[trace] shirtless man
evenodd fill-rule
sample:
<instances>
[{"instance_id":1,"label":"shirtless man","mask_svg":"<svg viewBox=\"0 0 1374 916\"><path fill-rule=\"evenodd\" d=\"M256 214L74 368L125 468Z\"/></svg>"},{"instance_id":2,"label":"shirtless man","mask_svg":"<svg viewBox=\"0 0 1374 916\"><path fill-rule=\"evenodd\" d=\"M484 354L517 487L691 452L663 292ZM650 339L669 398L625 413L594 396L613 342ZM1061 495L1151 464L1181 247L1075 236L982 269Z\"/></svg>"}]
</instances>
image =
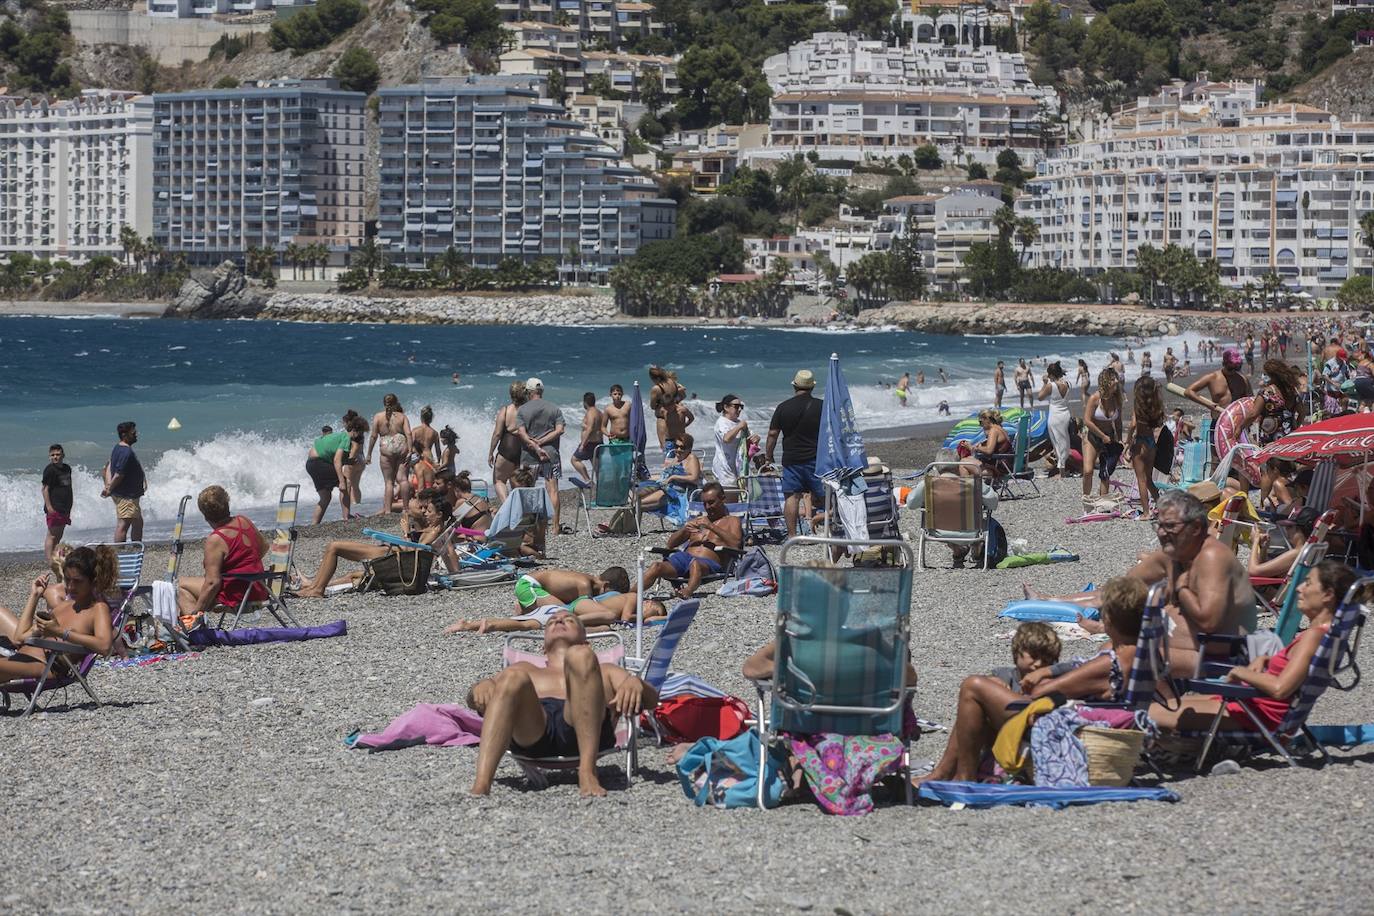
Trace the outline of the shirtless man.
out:
<instances>
[{"instance_id":1,"label":"shirtless man","mask_svg":"<svg viewBox=\"0 0 1374 916\"><path fill-rule=\"evenodd\" d=\"M672 402L665 405L663 412L663 422L667 434L662 438L661 443L665 448L669 440L679 442L682 448L690 452L694 439L686 430L694 422L695 418L691 411L685 406L686 395L684 391L679 390L677 398Z\"/></svg>"},{"instance_id":2,"label":"shirtless man","mask_svg":"<svg viewBox=\"0 0 1374 916\"><path fill-rule=\"evenodd\" d=\"M1218 416L1222 409L1238 398L1250 396L1252 391L1249 381L1241 371L1241 357L1239 351L1229 347L1222 355L1222 365L1220 369L1205 374L1188 386L1185 397L1205 407L1204 397L1212 401L1211 411ZM1205 395L1199 395L1205 391Z\"/></svg>"},{"instance_id":3,"label":"shirtless man","mask_svg":"<svg viewBox=\"0 0 1374 916\"><path fill-rule=\"evenodd\" d=\"M583 394L584 413L579 444L572 456L572 466L584 480L592 480L584 462L592 459L596 447L602 443L604 422L602 413L596 406L596 396L591 391Z\"/></svg>"},{"instance_id":4,"label":"shirtless man","mask_svg":"<svg viewBox=\"0 0 1374 916\"><path fill-rule=\"evenodd\" d=\"M543 623L552 610L571 607L579 598L628 593L631 589L628 574L623 567L613 566L594 576L571 569L543 568L521 575L514 587L516 619L528 620ZM469 630L478 629L478 622L460 619L444 630L446 634Z\"/></svg>"},{"instance_id":5,"label":"shirtless man","mask_svg":"<svg viewBox=\"0 0 1374 916\"><path fill-rule=\"evenodd\" d=\"M1002 407L1002 401L1005 390L1004 362L999 360L997 363L994 375L995 399L995 406L999 411Z\"/></svg>"},{"instance_id":6,"label":"shirtless man","mask_svg":"<svg viewBox=\"0 0 1374 916\"><path fill-rule=\"evenodd\" d=\"M1030 396L1033 383L1033 374L1024 359L1020 359L1018 366L1014 371L1014 381L1017 388L1019 400L1019 406L1024 409L1026 405L1026 398Z\"/></svg>"},{"instance_id":7,"label":"shirtless man","mask_svg":"<svg viewBox=\"0 0 1374 916\"><path fill-rule=\"evenodd\" d=\"M484 718L476 774L470 791L474 795L488 795L499 762L509 747L532 757L578 756L579 791L583 797L606 795L596 773L597 752L614 744L614 723L621 715L635 715L657 704L657 691L619 666L602 666L587 641L585 628L573 613L558 611L544 627L544 668L520 661L475 684L468 693L466 704Z\"/></svg>"},{"instance_id":8,"label":"shirtless man","mask_svg":"<svg viewBox=\"0 0 1374 916\"><path fill-rule=\"evenodd\" d=\"M600 595L578 597L566 607L556 603L542 607L539 612L512 618L499 617L457 621L445 633L472 632L482 634L539 630L544 626L544 621L559 611L571 611L586 628L600 627L604 628L619 622L635 623L639 609L637 592L605 592ZM662 601L645 597L642 609L644 622L661 621L667 617L667 607Z\"/></svg>"},{"instance_id":9,"label":"shirtless man","mask_svg":"<svg viewBox=\"0 0 1374 916\"><path fill-rule=\"evenodd\" d=\"M724 567L721 549L740 550L743 543L743 532L740 520L727 511L724 489L715 481L703 487L702 494L705 515L690 520L680 529L671 535L666 546L673 551L666 559L654 563L645 570L641 591L646 591L661 579L685 578L687 582L675 592L685 600L694 594L705 574L721 572Z\"/></svg>"},{"instance_id":10,"label":"shirtless man","mask_svg":"<svg viewBox=\"0 0 1374 916\"><path fill-rule=\"evenodd\" d=\"M1168 582L1168 602L1164 609L1174 624L1169 645L1171 669L1176 676L1185 676L1197 670L1198 654L1197 634L1245 635L1256 630L1256 600L1246 569L1226 545L1209 535L1207 511L1202 503L1186 491L1167 490L1158 498L1155 528L1160 548L1142 555L1136 565L1124 574L1151 584L1165 578ZM1060 598L1093 607L1100 597L1091 592ZM1027 598L1043 598L1028 590Z\"/></svg>"},{"instance_id":11,"label":"shirtless man","mask_svg":"<svg viewBox=\"0 0 1374 916\"><path fill-rule=\"evenodd\" d=\"M629 443L629 422L631 406L629 402L624 399L624 390L620 384L611 385L610 392L611 403L602 411L603 423L603 432L606 439L613 443Z\"/></svg>"}]
</instances>

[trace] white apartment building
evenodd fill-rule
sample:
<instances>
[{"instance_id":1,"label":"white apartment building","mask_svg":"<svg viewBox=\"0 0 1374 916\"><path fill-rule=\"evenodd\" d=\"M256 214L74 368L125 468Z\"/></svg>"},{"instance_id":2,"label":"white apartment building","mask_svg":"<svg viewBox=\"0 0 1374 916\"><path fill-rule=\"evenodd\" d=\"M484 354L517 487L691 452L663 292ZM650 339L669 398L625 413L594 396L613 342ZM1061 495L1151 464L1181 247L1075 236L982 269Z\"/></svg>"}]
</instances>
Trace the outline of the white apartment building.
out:
<instances>
[{"instance_id":1,"label":"white apartment building","mask_svg":"<svg viewBox=\"0 0 1374 916\"><path fill-rule=\"evenodd\" d=\"M1164 128L1124 128L1070 146L1057 156L1041 163L1016 204L1017 215L1036 219L1041 236L1030 252L1030 262L1094 273L1113 268L1134 268L1138 246L1176 244L1219 262L1222 282L1235 287L1276 272L1288 288L1327 298L1346 278L1374 267L1374 259L1359 239L1358 217L1374 209L1374 122L1344 122L1321 109L1286 102L1245 112L1238 127L1199 126L1191 121Z\"/></svg>"},{"instance_id":2,"label":"white apartment building","mask_svg":"<svg viewBox=\"0 0 1374 916\"><path fill-rule=\"evenodd\" d=\"M0 253L24 251L43 258L81 262L97 255L123 256L119 230L127 225L145 237L152 232L152 140L153 113L152 98L113 90L84 90L75 100L55 101L9 98L0 99Z\"/></svg>"},{"instance_id":3,"label":"white apartment building","mask_svg":"<svg viewBox=\"0 0 1374 916\"><path fill-rule=\"evenodd\" d=\"M219 16L242 15L286 9L313 4L313 0L147 0L147 13L150 17L163 18L209 18Z\"/></svg>"},{"instance_id":4,"label":"white apartment building","mask_svg":"<svg viewBox=\"0 0 1374 916\"><path fill-rule=\"evenodd\" d=\"M1331 15L1334 16L1350 12L1367 12L1374 11L1374 0L1332 0Z\"/></svg>"},{"instance_id":5,"label":"white apartment building","mask_svg":"<svg viewBox=\"0 0 1374 916\"><path fill-rule=\"evenodd\" d=\"M679 91L675 59L669 56L575 50L555 51L544 47L531 45L523 48L507 51L500 56L500 74L514 76L540 76L546 79L555 71L562 73L565 89L568 93L581 93L586 89L590 79L599 75L605 75L613 91L624 93L631 100L638 101L640 81L649 71L656 72L665 92L671 96Z\"/></svg>"},{"instance_id":6,"label":"white apartment building","mask_svg":"<svg viewBox=\"0 0 1374 916\"><path fill-rule=\"evenodd\" d=\"M894 157L925 144L935 144L945 158L958 159L968 155L990 164L1000 149L1011 146L1032 162L1059 142L1059 100L1053 89L1032 83L1022 54L1001 52L992 46L944 45L935 39L894 46L841 33L820 33L765 61L764 71L774 92L770 113L770 135L767 148L750 150L750 158L778 158L814 149L822 158L860 161L870 158Z\"/></svg>"},{"instance_id":7,"label":"white apartment building","mask_svg":"<svg viewBox=\"0 0 1374 916\"><path fill-rule=\"evenodd\" d=\"M654 18L652 4L645 2L614 2L610 0L497 0L496 6L504 21L510 23L526 23L531 22L558 23L572 28L583 43L599 42L610 48L619 48L624 41L637 37L646 37L663 34L663 24Z\"/></svg>"}]
</instances>

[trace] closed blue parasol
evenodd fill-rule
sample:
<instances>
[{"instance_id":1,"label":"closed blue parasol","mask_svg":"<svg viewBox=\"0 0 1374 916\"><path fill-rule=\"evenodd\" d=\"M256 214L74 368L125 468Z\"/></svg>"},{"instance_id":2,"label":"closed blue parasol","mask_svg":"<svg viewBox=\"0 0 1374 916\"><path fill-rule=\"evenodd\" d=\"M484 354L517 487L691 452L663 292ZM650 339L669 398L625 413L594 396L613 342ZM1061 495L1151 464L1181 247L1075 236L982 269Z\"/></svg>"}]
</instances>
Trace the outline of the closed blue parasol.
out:
<instances>
[{"instance_id":1,"label":"closed blue parasol","mask_svg":"<svg viewBox=\"0 0 1374 916\"><path fill-rule=\"evenodd\" d=\"M645 458L646 442L646 435L644 411L639 382L635 380L629 422L630 439L634 449L635 480L644 480L649 477Z\"/></svg>"},{"instance_id":2,"label":"closed blue parasol","mask_svg":"<svg viewBox=\"0 0 1374 916\"><path fill-rule=\"evenodd\" d=\"M840 365L838 355L831 353L826 387L822 409L815 470L818 477L834 481L838 484L850 481L862 474L867 464L864 439L855 426L852 401Z\"/></svg>"}]
</instances>

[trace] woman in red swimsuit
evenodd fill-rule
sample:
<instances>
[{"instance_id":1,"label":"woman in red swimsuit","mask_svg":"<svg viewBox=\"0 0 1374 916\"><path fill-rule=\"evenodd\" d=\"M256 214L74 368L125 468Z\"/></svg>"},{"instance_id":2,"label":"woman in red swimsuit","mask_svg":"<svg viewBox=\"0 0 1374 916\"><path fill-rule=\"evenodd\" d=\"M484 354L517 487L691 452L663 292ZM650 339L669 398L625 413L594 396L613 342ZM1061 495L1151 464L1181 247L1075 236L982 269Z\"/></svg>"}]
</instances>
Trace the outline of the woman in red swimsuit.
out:
<instances>
[{"instance_id":1,"label":"woman in red swimsuit","mask_svg":"<svg viewBox=\"0 0 1374 916\"><path fill-rule=\"evenodd\" d=\"M1298 608L1309 623L1278 655L1257 658L1245 667L1237 666L1228 673L1227 681L1251 685L1263 695L1249 701L1260 721L1271 731L1280 725L1307 676L1311 661L1333 621L1335 611L1356 578L1354 571L1339 561L1327 559L1313 568L1298 588ZM1158 703L1151 705L1150 716L1160 728L1173 730L1200 731L1209 729L1223 699L1214 696L1188 695L1177 709L1171 711ZM1226 711L1221 730L1254 730L1253 724L1237 701L1226 701Z\"/></svg>"},{"instance_id":2,"label":"woman in red swimsuit","mask_svg":"<svg viewBox=\"0 0 1374 916\"><path fill-rule=\"evenodd\" d=\"M268 548L268 542L247 517L230 515L229 495L221 486L213 485L202 490L197 499L198 508L213 530L204 542L204 577L181 577L178 582L178 607L183 616L204 613L217 606L237 608L250 588L249 583L225 578L226 574L261 573L265 571L262 559ZM261 583L253 583L250 600L266 600L267 592Z\"/></svg>"}]
</instances>

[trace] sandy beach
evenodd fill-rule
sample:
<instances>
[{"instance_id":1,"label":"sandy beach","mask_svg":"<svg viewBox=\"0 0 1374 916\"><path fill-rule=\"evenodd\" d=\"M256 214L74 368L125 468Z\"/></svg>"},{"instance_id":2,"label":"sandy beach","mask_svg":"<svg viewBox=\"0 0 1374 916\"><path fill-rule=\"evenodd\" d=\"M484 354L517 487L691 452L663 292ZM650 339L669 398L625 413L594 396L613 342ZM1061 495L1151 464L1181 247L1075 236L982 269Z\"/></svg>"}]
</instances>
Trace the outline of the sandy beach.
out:
<instances>
[{"instance_id":1,"label":"sandy beach","mask_svg":"<svg viewBox=\"0 0 1374 916\"><path fill-rule=\"evenodd\" d=\"M433 912L984 912L1129 910L1147 912L1334 909L1333 886L1344 900L1361 900L1374 886L1355 838L1374 828L1374 753L1338 752L1332 766L1289 770L1266 757L1229 776L1172 778L1182 802L1104 805L1062 812L1016 809L981 812L884 805L867 818L831 818L806 802L771 811L696 809L684 796L661 748L644 748L642 772L629 788L614 764L600 770L609 798L579 800L573 779L530 792L513 765L503 763L492 797L469 798L476 751L422 747L376 754L345 749L342 739L357 728L374 730L418 702L460 702L471 682L498 670L501 638L440 634L455 617L510 613L508 587L403 598L358 594L292 604L304 624L348 620L346 638L205 651L197 657L93 674L106 706L57 707L32 719L0 718L0 759L13 807L6 827L10 851L36 850L38 865L11 870L0 897L8 912ZM1071 591L1122 569L1154 536L1141 521L1065 526L1078 504L1078 481L1041 481L1044 497L1004 503L997 513L1011 537L1077 551L1082 561L1014 571L951 570L947 549L932 547L933 569L915 572L911 652L921 678L916 710L922 716L949 724L960 678L1008 663L1010 626L994 616L1025 580L1049 591ZM774 599L706 596L673 664L746 699L754 697L739 665L771 635ZM592 540L584 534L552 540L555 562L584 570L633 563L638 547L663 544L666 535ZM1318 703L1313 721L1345 724L1369 719L1368 687L1328 694ZM363 527L357 522L303 530L296 554L301 569L312 572L326 540ZM0 576L0 602L15 607L37 567L10 559ZM945 736L925 735L913 749L917 760L939 756ZM165 569L166 548L150 550L146 579ZM185 574L198 574L200 549L188 547ZM1096 646L1076 641L1064 654L1090 654ZM916 515L902 512L902 532L913 535Z\"/></svg>"}]
</instances>

